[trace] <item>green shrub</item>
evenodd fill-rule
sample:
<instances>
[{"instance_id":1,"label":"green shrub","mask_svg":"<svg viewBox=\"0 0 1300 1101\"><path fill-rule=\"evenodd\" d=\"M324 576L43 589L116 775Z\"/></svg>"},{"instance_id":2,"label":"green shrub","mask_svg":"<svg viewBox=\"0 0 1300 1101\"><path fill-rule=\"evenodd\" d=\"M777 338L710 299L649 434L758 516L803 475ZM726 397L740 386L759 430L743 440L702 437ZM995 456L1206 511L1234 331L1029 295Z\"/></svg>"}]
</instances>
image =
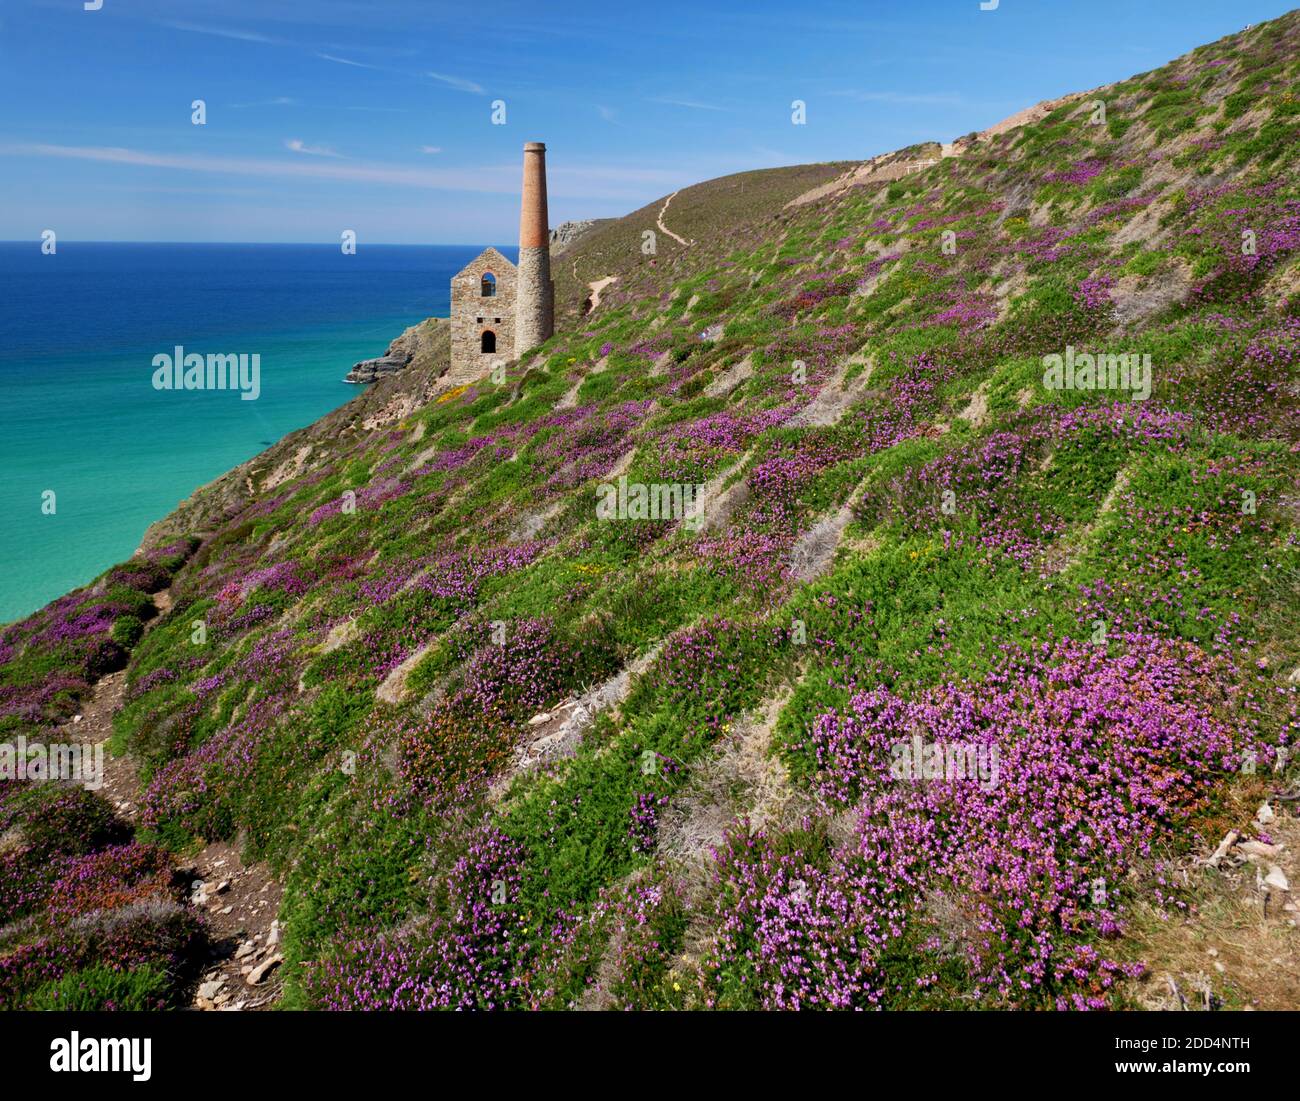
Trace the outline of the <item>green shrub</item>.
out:
<instances>
[{"instance_id":1,"label":"green shrub","mask_svg":"<svg viewBox=\"0 0 1300 1101\"><path fill-rule=\"evenodd\" d=\"M162 1008L168 1000L170 982L165 972L156 965L146 965L127 971L118 971L100 963L81 970L70 972L30 993L18 1008L36 1011L71 1011L88 1012L111 1011L140 1011Z\"/></svg>"},{"instance_id":2,"label":"green shrub","mask_svg":"<svg viewBox=\"0 0 1300 1101\"><path fill-rule=\"evenodd\" d=\"M131 615L126 615L117 618L113 625L110 636L115 643L128 650L132 649L144 634L144 625L138 617Z\"/></svg>"}]
</instances>

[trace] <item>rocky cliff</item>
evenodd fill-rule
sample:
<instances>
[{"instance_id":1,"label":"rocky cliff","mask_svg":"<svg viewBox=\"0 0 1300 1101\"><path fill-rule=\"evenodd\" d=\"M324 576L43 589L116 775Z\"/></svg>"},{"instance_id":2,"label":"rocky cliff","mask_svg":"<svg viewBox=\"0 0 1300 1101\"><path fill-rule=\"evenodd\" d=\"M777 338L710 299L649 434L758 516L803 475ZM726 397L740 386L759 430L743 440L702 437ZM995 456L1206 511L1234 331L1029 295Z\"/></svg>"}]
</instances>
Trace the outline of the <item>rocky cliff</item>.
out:
<instances>
[{"instance_id":1,"label":"rocky cliff","mask_svg":"<svg viewBox=\"0 0 1300 1101\"><path fill-rule=\"evenodd\" d=\"M438 342L446 339L444 331L448 323L446 319L430 318L407 329L392 341L383 356L356 363L345 377L346 382L360 384L372 383L385 376L405 369L413 365L418 369L428 370L433 361L434 349Z\"/></svg>"},{"instance_id":2,"label":"rocky cliff","mask_svg":"<svg viewBox=\"0 0 1300 1101\"><path fill-rule=\"evenodd\" d=\"M550 231L550 241L552 254L558 254L564 251L574 244L578 239L595 228L609 222L614 219L589 219L583 220L566 221Z\"/></svg>"}]
</instances>

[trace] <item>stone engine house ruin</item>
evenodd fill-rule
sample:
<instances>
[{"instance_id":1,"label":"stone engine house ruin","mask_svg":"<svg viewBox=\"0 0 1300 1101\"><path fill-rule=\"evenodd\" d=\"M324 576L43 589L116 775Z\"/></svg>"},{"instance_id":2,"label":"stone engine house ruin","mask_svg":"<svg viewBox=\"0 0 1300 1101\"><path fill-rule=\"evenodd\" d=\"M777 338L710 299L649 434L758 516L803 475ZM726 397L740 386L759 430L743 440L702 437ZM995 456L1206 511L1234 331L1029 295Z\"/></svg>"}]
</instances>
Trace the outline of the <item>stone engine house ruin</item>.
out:
<instances>
[{"instance_id":1,"label":"stone engine house ruin","mask_svg":"<svg viewBox=\"0 0 1300 1101\"><path fill-rule=\"evenodd\" d=\"M495 248L488 247L451 279L451 371L458 378L475 377L512 358L516 358L552 336L554 320L554 293L550 272L549 239L544 143L525 143L521 200L519 266L513 264Z\"/></svg>"},{"instance_id":2,"label":"stone engine house ruin","mask_svg":"<svg viewBox=\"0 0 1300 1101\"><path fill-rule=\"evenodd\" d=\"M490 369L495 361L508 359L514 354L517 268L497 249L488 247L451 279L451 349L452 369L457 375L477 373L474 368Z\"/></svg>"}]
</instances>

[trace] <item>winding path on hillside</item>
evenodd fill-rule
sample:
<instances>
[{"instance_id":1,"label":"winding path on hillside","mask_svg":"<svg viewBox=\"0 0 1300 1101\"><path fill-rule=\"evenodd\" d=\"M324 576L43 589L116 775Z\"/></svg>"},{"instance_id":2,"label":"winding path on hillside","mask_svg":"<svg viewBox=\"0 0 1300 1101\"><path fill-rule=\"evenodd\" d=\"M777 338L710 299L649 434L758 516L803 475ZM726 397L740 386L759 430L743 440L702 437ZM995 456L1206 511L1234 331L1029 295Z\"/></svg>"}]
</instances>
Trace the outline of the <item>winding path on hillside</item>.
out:
<instances>
[{"instance_id":1,"label":"winding path on hillside","mask_svg":"<svg viewBox=\"0 0 1300 1101\"><path fill-rule=\"evenodd\" d=\"M602 291L609 285L617 280L618 275L611 275L588 283L590 293L589 300L590 304L588 312L593 312L598 307Z\"/></svg>"},{"instance_id":2,"label":"winding path on hillside","mask_svg":"<svg viewBox=\"0 0 1300 1101\"><path fill-rule=\"evenodd\" d=\"M669 229L664 223L663 219L673 198L680 192L675 191L667 197L663 206L657 218L656 223L659 229L664 233L685 247L689 247L691 243Z\"/></svg>"},{"instance_id":3,"label":"winding path on hillside","mask_svg":"<svg viewBox=\"0 0 1300 1101\"><path fill-rule=\"evenodd\" d=\"M200 977L194 1009L259 1010L272 1008L282 992L277 969L281 960L277 916L284 891L265 864L243 864L237 846L227 842L211 842L176 869L192 884L203 884L190 892L186 904L202 913L214 950ZM113 717L126 701L127 673L125 669L100 677L78 714L57 729L61 741L104 746L101 794L120 817L134 827L140 827L144 792L137 761L128 754L113 756L107 750L113 731ZM146 626L146 632L159 623L173 605L170 590L153 594L158 614ZM260 982L249 982L249 974L260 971Z\"/></svg>"}]
</instances>

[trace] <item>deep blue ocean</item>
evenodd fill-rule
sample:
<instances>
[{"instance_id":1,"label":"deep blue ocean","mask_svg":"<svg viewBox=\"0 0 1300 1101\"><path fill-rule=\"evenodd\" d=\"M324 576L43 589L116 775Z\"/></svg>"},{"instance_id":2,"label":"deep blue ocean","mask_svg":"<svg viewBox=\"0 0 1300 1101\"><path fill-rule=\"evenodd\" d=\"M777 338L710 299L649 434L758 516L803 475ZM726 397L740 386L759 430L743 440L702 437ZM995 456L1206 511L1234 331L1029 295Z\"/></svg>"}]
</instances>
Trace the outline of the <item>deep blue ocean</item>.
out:
<instances>
[{"instance_id":1,"label":"deep blue ocean","mask_svg":"<svg viewBox=\"0 0 1300 1101\"><path fill-rule=\"evenodd\" d=\"M355 362L380 355L403 329L429 316L448 316L450 277L481 250L481 246L366 246L349 257L338 246L96 243L58 242L56 255L43 255L37 241L0 244L0 623L21 617L132 554L150 522L162 517L198 487L350 399L358 389L341 380ZM257 400L241 400L238 391L161 391L153 389L153 357L179 345L187 352L261 355L261 390ZM54 514L41 511L53 490ZM518 250L501 248L513 260Z\"/></svg>"}]
</instances>

